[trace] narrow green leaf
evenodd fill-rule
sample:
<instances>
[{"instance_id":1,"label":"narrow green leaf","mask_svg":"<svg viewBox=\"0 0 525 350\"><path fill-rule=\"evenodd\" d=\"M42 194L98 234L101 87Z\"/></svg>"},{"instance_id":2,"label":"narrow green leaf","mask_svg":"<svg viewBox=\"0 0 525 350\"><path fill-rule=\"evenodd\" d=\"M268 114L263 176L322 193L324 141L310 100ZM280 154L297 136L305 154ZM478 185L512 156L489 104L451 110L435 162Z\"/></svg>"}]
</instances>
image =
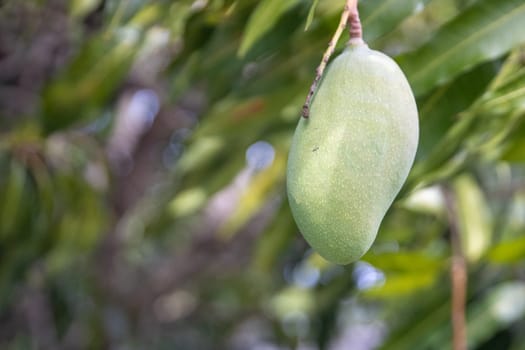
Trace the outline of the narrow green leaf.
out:
<instances>
[{"instance_id":1,"label":"narrow green leaf","mask_svg":"<svg viewBox=\"0 0 525 350\"><path fill-rule=\"evenodd\" d=\"M173 216L178 218L190 215L195 213L205 205L207 198L206 192L203 188L199 187L191 187L193 188L186 189L180 192L170 203L168 207Z\"/></svg>"},{"instance_id":2,"label":"narrow green leaf","mask_svg":"<svg viewBox=\"0 0 525 350\"><path fill-rule=\"evenodd\" d=\"M517 47L510 53L501 67L497 75L490 84L483 96L478 100L474 106L476 110L487 114L502 113L507 113L517 107L525 107L525 63L522 58L525 53L525 47Z\"/></svg>"},{"instance_id":3,"label":"narrow green leaf","mask_svg":"<svg viewBox=\"0 0 525 350\"><path fill-rule=\"evenodd\" d=\"M245 55L256 42L267 32L268 32L283 14L298 2L298 0L265 0L260 2L248 21L242 41L239 48L238 55L240 57L244 57Z\"/></svg>"},{"instance_id":4,"label":"narrow green leaf","mask_svg":"<svg viewBox=\"0 0 525 350\"><path fill-rule=\"evenodd\" d=\"M0 215L0 238L3 239L10 237L17 234L16 227L17 222L25 205L24 201L26 193L25 188L27 185L28 179L26 171L23 165L19 163L16 159L12 159L10 163L8 179L6 183L6 187L1 190L5 191L2 197L3 205Z\"/></svg>"},{"instance_id":5,"label":"narrow green leaf","mask_svg":"<svg viewBox=\"0 0 525 350\"><path fill-rule=\"evenodd\" d=\"M508 79L513 77L516 72L522 69L525 65L522 58L525 54L525 45L513 49L506 59L499 72L498 75L491 83L489 90L494 90L507 83Z\"/></svg>"},{"instance_id":6,"label":"narrow green leaf","mask_svg":"<svg viewBox=\"0 0 525 350\"><path fill-rule=\"evenodd\" d=\"M525 236L515 239L511 240L502 242L496 245L489 251L488 256L488 260L494 263L509 264L519 262L525 260Z\"/></svg>"},{"instance_id":7,"label":"narrow green leaf","mask_svg":"<svg viewBox=\"0 0 525 350\"><path fill-rule=\"evenodd\" d=\"M297 229L290 210L288 202L284 200L280 210L276 214L276 215L268 229L262 234L257 244L254 248L254 252L252 262L252 268L267 274L274 268L276 263L285 255L285 250L295 236Z\"/></svg>"},{"instance_id":8,"label":"narrow green leaf","mask_svg":"<svg viewBox=\"0 0 525 350\"><path fill-rule=\"evenodd\" d=\"M525 140L521 139L522 140L517 140L511 145L507 148L502 156L502 159L509 162L514 163L525 163Z\"/></svg>"},{"instance_id":9,"label":"narrow green leaf","mask_svg":"<svg viewBox=\"0 0 525 350\"><path fill-rule=\"evenodd\" d=\"M425 4L430 0L371 0L361 2L359 8L362 21L362 25L364 29L363 34L365 41L370 42L390 32L405 19L415 12L423 9Z\"/></svg>"},{"instance_id":10,"label":"narrow green leaf","mask_svg":"<svg viewBox=\"0 0 525 350\"><path fill-rule=\"evenodd\" d=\"M512 76L507 78L496 90L487 92L476 106L478 110L482 110L487 113L498 111L507 112L515 108L525 108L525 68L523 68L518 71L514 72Z\"/></svg>"},{"instance_id":11,"label":"narrow green leaf","mask_svg":"<svg viewBox=\"0 0 525 350\"><path fill-rule=\"evenodd\" d=\"M381 270L388 271L434 271L440 269L444 264L444 260L439 257L433 257L423 253L413 252L398 252L392 253L374 254L370 253L364 256L363 260L371 264L375 267Z\"/></svg>"},{"instance_id":12,"label":"narrow green leaf","mask_svg":"<svg viewBox=\"0 0 525 350\"><path fill-rule=\"evenodd\" d=\"M482 297L476 298L475 302L469 305L467 319L468 349L475 349L495 335L499 331L520 320L525 316L525 283L516 281L499 284L489 289Z\"/></svg>"},{"instance_id":13,"label":"narrow green leaf","mask_svg":"<svg viewBox=\"0 0 525 350\"><path fill-rule=\"evenodd\" d=\"M100 110L121 83L130 68L139 46L139 37L130 32L120 38L116 37L108 40L98 37L86 43L68 67L53 81L46 87L43 93L43 105L42 122L45 132L49 133L71 125L81 120L84 121L97 115Z\"/></svg>"},{"instance_id":14,"label":"narrow green leaf","mask_svg":"<svg viewBox=\"0 0 525 350\"><path fill-rule=\"evenodd\" d=\"M456 193L457 203L457 208L460 232L463 248L467 257L470 261L477 261L485 252L489 246L491 241L491 230L490 213L485 199L478 185L472 177L468 175L462 175L455 181L453 186Z\"/></svg>"},{"instance_id":15,"label":"narrow green leaf","mask_svg":"<svg viewBox=\"0 0 525 350\"><path fill-rule=\"evenodd\" d=\"M271 166L252 177L239 198L239 204L235 210L231 214L231 215L220 229L219 234L223 237L227 238L234 234L239 229L252 217L261 209L276 186L282 183L282 179L286 166L286 158L284 154L280 152L276 152L274 161Z\"/></svg>"},{"instance_id":16,"label":"narrow green leaf","mask_svg":"<svg viewBox=\"0 0 525 350\"><path fill-rule=\"evenodd\" d=\"M414 13L410 15L389 32L374 40L373 45L396 56L413 51L421 46L433 37L436 33L445 23L449 22L463 11L467 6L463 0L460 5L458 0L431 0L423 7L416 5Z\"/></svg>"},{"instance_id":17,"label":"narrow green leaf","mask_svg":"<svg viewBox=\"0 0 525 350\"><path fill-rule=\"evenodd\" d=\"M525 312L525 284L521 282L505 282L492 287L469 301L466 313L467 323L468 349L477 349L501 330L522 319ZM437 314L430 313L428 318L434 319L433 328L426 328L424 333L422 325L429 325L428 319L418 324L411 324L411 328L407 330L413 337L408 337L404 334L400 335L401 339L387 345L383 349L451 349L451 330L449 321L450 313L450 305L444 303L442 308L437 310ZM420 334L426 334L423 339ZM439 315L441 322L436 319Z\"/></svg>"},{"instance_id":18,"label":"narrow green leaf","mask_svg":"<svg viewBox=\"0 0 525 350\"><path fill-rule=\"evenodd\" d=\"M100 5L101 0L73 0L71 3L70 11L72 16L75 17L81 17L96 9L96 7Z\"/></svg>"},{"instance_id":19,"label":"narrow green leaf","mask_svg":"<svg viewBox=\"0 0 525 350\"><path fill-rule=\"evenodd\" d=\"M422 95L433 87L449 81L458 74L480 63L500 56L518 44L525 42L525 3L521 0L480 0L440 29L432 39L416 51L398 57L398 61L406 74L416 95Z\"/></svg>"},{"instance_id":20,"label":"narrow green leaf","mask_svg":"<svg viewBox=\"0 0 525 350\"><path fill-rule=\"evenodd\" d=\"M387 275L386 277L386 281L383 285L366 290L364 293L367 297L376 298L394 298L402 296L406 296L430 287L436 280L438 276L436 271L426 271L428 272L420 273L415 272Z\"/></svg>"},{"instance_id":21,"label":"narrow green leaf","mask_svg":"<svg viewBox=\"0 0 525 350\"><path fill-rule=\"evenodd\" d=\"M457 172L463 166L465 155L453 157L458 154L463 143L466 137L475 126L477 120L475 115L471 113L460 113L457 120L434 148L435 150L424 161L416 163L411 171L405 187L410 188L417 185L424 186L448 177Z\"/></svg>"},{"instance_id":22,"label":"narrow green leaf","mask_svg":"<svg viewBox=\"0 0 525 350\"><path fill-rule=\"evenodd\" d=\"M395 304L400 304L400 310L404 311L411 308L411 312L405 314L402 321L394 323L394 328L390 333L387 340L380 349L396 350L417 349L432 349L428 346L429 340L427 337L441 331L443 327L449 328L450 307L449 296L446 283L438 283L435 287L425 292L425 297L414 304L414 298L408 298L402 303L398 303L397 299ZM426 334L423 340L421 334Z\"/></svg>"},{"instance_id":23,"label":"narrow green leaf","mask_svg":"<svg viewBox=\"0 0 525 350\"><path fill-rule=\"evenodd\" d=\"M430 156L434 153L438 153L442 156L443 150L437 146L450 128L457 120L458 114L466 109L484 93L485 89L495 74L495 68L492 62L478 66L473 70L463 74L449 83L437 89L419 103L420 122L420 142L418 148L417 159L421 160Z\"/></svg>"},{"instance_id":24,"label":"narrow green leaf","mask_svg":"<svg viewBox=\"0 0 525 350\"><path fill-rule=\"evenodd\" d=\"M501 159L509 162L518 163L525 163L525 119L525 112L522 117L521 124L514 128L513 132L509 135L508 139L508 143L505 147Z\"/></svg>"},{"instance_id":25,"label":"narrow green leaf","mask_svg":"<svg viewBox=\"0 0 525 350\"><path fill-rule=\"evenodd\" d=\"M316 7L317 7L318 3L319 0L313 0L312 4L310 8L304 30L307 31L313 21L314 16Z\"/></svg>"},{"instance_id":26,"label":"narrow green leaf","mask_svg":"<svg viewBox=\"0 0 525 350\"><path fill-rule=\"evenodd\" d=\"M129 25L139 28L145 28L153 24L158 23L167 10L162 4L157 3L153 3L142 8L129 20Z\"/></svg>"}]
</instances>

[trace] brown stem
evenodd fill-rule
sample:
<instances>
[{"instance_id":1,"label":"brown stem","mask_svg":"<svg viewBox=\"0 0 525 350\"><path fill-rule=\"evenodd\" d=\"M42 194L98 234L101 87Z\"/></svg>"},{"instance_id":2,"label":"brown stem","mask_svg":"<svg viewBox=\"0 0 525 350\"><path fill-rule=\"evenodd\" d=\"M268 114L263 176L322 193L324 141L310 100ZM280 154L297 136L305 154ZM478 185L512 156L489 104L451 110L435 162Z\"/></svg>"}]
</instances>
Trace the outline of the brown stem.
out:
<instances>
[{"instance_id":1,"label":"brown stem","mask_svg":"<svg viewBox=\"0 0 525 350\"><path fill-rule=\"evenodd\" d=\"M358 0L346 0L345 6L338 26L332 38L329 43L326 51L324 52L322 60L316 70L316 75L308 93L305 103L302 110L302 115L305 119L309 117L310 110L310 105L318 84L322 77L327 64L344 29L350 20L350 31L351 41L356 40L362 43L362 37L361 26L357 6Z\"/></svg>"},{"instance_id":2,"label":"brown stem","mask_svg":"<svg viewBox=\"0 0 525 350\"><path fill-rule=\"evenodd\" d=\"M467 273L467 267L461 244L459 233L459 226L457 216L456 202L452 192L449 188L443 188L443 192L445 200L450 229L452 254L451 263L451 278L452 290L451 317L453 337L453 350L467 350L467 337L465 311L467 283L468 276Z\"/></svg>"},{"instance_id":3,"label":"brown stem","mask_svg":"<svg viewBox=\"0 0 525 350\"><path fill-rule=\"evenodd\" d=\"M350 14L349 16L349 20L348 24L349 28L349 35L350 37L349 44L363 44L364 42L362 38L362 28L358 10L357 5Z\"/></svg>"}]
</instances>

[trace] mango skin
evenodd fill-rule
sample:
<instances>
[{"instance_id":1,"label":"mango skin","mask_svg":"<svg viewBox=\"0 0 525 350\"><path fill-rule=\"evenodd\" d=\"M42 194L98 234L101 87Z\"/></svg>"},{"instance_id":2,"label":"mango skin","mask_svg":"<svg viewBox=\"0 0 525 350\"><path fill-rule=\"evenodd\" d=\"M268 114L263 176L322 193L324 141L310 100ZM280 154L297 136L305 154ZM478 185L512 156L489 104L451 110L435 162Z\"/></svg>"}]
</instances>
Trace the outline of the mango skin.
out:
<instances>
[{"instance_id":1,"label":"mango skin","mask_svg":"<svg viewBox=\"0 0 525 350\"><path fill-rule=\"evenodd\" d=\"M417 106L413 94L405 76L396 63L386 55L368 48L367 44L359 44L348 47L329 65L311 106L309 119L301 118L296 129L289 154L287 169L287 192L293 216L301 232L311 247L327 260L339 264L347 264L357 260L367 252L375 239L381 222L407 177L413 162L417 148L419 131Z\"/></svg>"}]
</instances>

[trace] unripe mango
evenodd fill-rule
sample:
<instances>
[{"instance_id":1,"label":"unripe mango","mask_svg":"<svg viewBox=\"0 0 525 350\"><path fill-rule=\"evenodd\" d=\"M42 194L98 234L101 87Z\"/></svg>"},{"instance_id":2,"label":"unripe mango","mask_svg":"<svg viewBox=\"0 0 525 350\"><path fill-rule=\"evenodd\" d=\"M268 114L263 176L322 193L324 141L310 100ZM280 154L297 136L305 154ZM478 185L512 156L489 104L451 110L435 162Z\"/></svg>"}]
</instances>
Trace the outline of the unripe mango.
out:
<instances>
[{"instance_id":1,"label":"unripe mango","mask_svg":"<svg viewBox=\"0 0 525 350\"><path fill-rule=\"evenodd\" d=\"M287 190L292 213L301 232L307 241L321 256L334 263L345 264L355 261L368 251L376 236L382 220L405 181L413 162L417 147L419 129L417 107L410 87L404 75L396 63L386 55L368 48L367 44L355 44L350 46L330 64L311 105L310 119L301 118L295 131L289 155L287 173Z\"/></svg>"}]
</instances>

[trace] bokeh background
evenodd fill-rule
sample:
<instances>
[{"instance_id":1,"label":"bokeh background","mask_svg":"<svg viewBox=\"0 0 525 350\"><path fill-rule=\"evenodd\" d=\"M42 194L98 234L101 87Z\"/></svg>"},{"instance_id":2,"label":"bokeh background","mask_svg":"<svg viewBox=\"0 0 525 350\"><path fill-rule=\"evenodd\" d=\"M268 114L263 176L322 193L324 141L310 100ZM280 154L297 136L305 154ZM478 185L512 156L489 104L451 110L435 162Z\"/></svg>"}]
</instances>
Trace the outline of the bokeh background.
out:
<instances>
[{"instance_id":1,"label":"bokeh background","mask_svg":"<svg viewBox=\"0 0 525 350\"><path fill-rule=\"evenodd\" d=\"M389 53L405 71L418 101L421 127L419 151L409 179L384 220L374 246L360 261L343 267L329 264L310 250L294 224L285 195L285 167L290 141L315 70L339 20L344 0L0 0L0 349L225 349L285 350L452 349L452 295L460 301L454 312L465 315L468 349L525 350L525 2L521 0L361 0L359 4L365 39L371 47ZM461 306L461 292L467 293L464 310ZM336 49L344 48L346 33Z\"/></svg>"}]
</instances>

